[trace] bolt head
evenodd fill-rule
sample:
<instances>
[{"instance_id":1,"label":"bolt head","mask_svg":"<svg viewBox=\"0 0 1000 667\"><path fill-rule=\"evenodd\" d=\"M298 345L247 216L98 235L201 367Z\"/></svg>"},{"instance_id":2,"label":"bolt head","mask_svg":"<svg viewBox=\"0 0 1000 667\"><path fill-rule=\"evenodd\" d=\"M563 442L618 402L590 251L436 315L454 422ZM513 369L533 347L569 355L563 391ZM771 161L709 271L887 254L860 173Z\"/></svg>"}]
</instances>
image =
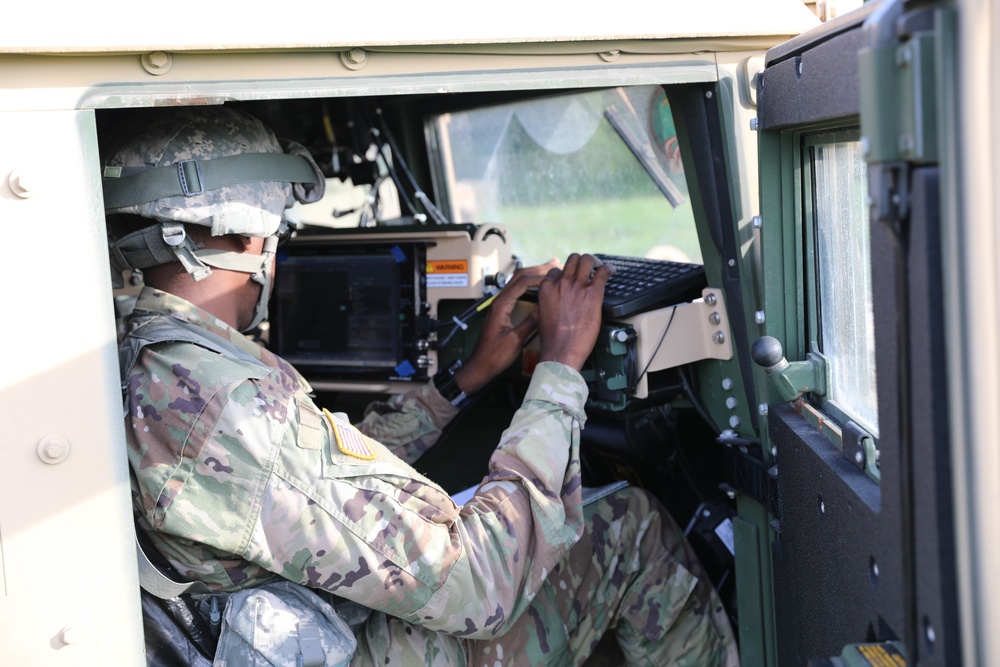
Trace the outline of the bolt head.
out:
<instances>
[{"instance_id":1,"label":"bolt head","mask_svg":"<svg viewBox=\"0 0 1000 667\"><path fill-rule=\"evenodd\" d=\"M721 315L717 312L712 312L708 318L709 323L713 325L718 325L721 321Z\"/></svg>"},{"instance_id":2,"label":"bolt head","mask_svg":"<svg viewBox=\"0 0 1000 667\"><path fill-rule=\"evenodd\" d=\"M39 441L36 451L40 459L45 463L54 465L62 462L70 455L70 444L68 440L62 436L53 434L46 436Z\"/></svg>"},{"instance_id":3,"label":"bolt head","mask_svg":"<svg viewBox=\"0 0 1000 667\"><path fill-rule=\"evenodd\" d=\"M763 310L755 311L755 320L758 325L761 325L765 323L765 313Z\"/></svg>"},{"instance_id":4,"label":"bolt head","mask_svg":"<svg viewBox=\"0 0 1000 667\"><path fill-rule=\"evenodd\" d=\"M149 54L149 63L153 66L159 68L164 67L169 61L168 55L162 51L156 51Z\"/></svg>"},{"instance_id":5,"label":"bolt head","mask_svg":"<svg viewBox=\"0 0 1000 667\"><path fill-rule=\"evenodd\" d=\"M725 334L721 331L717 331L713 336L713 342L720 345L724 343L726 339Z\"/></svg>"},{"instance_id":6,"label":"bolt head","mask_svg":"<svg viewBox=\"0 0 1000 667\"><path fill-rule=\"evenodd\" d=\"M710 293L705 296L705 303L711 306L715 306L717 303L717 299L715 293Z\"/></svg>"},{"instance_id":7,"label":"bolt head","mask_svg":"<svg viewBox=\"0 0 1000 667\"><path fill-rule=\"evenodd\" d=\"M755 117L750 119L750 127L751 131L755 131L755 132L759 130L759 119Z\"/></svg>"},{"instance_id":8,"label":"bolt head","mask_svg":"<svg viewBox=\"0 0 1000 667\"><path fill-rule=\"evenodd\" d=\"M862 452L858 451L857 453L856 451L854 458L856 463L860 465L864 462L864 456Z\"/></svg>"},{"instance_id":9,"label":"bolt head","mask_svg":"<svg viewBox=\"0 0 1000 667\"><path fill-rule=\"evenodd\" d=\"M729 425L730 423L731 428L735 429L739 427L741 423L740 418L736 415L732 415L729 420Z\"/></svg>"},{"instance_id":10,"label":"bolt head","mask_svg":"<svg viewBox=\"0 0 1000 667\"><path fill-rule=\"evenodd\" d=\"M727 391L731 390L733 388L734 384L732 379L726 376L722 381L721 385L724 390Z\"/></svg>"}]
</instances>

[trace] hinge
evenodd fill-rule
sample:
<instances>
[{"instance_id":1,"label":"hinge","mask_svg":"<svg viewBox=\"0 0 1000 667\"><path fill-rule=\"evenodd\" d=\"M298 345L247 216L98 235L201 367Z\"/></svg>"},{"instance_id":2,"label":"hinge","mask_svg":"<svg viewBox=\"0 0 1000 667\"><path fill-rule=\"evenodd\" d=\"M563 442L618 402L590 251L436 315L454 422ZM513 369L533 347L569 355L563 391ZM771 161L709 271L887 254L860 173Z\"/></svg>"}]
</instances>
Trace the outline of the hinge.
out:
<instances>
[{"instance_id":1,"label":"hinge","mask_svg":"<svg viewBox=\"0 0 1000 667\"><path fill-rule=\"evenodd\" d=\"M922 9L904 14L905 6L901 0L887 2L869 17L864 26L867 45L859 50L859 78L861 106L861 145L864 156L869 165L871 204L877 220L897 221L907 217L910 205L909 176L912 165L934 163L938 160L935 52L937 38L933 10Z\"/></svg>"}]
</instances>

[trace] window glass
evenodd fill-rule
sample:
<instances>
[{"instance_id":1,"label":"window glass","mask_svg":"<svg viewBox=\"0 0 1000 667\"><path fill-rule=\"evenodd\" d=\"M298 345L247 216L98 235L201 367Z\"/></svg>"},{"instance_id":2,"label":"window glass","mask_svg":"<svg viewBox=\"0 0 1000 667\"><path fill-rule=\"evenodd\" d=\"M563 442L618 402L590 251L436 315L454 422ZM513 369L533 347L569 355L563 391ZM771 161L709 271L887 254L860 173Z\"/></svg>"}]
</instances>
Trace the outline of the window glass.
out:
<instances>
[{"instance_id":1,"label":"window glass","mask_svg":"<svg viewBox=\"0 0 1000 667\"><path fill-rule=\"evenodd\" d=\"M821 349L829 364L829 385L827 399L848 416L877 436L878 422L875 367L871 259L866 166L858 141L832 141L828 143L819 140L813 146L814 219Z\"/></svg>"},{"instance_id":2,"label":"window glass","mask_svg":"<svg viewBox=\"0 0 1000 667\"><path fill-rule=\"evenodd\" d=\"M701 255L669 105L660 86L639 86L562 94L435 116L430 125L439 160L436 173L437 187L446 191L451 221L502 223L511 231L515 253L527 263L537 263L575 251L656 257L701 263Z\"/></svg>"}]
</instances>

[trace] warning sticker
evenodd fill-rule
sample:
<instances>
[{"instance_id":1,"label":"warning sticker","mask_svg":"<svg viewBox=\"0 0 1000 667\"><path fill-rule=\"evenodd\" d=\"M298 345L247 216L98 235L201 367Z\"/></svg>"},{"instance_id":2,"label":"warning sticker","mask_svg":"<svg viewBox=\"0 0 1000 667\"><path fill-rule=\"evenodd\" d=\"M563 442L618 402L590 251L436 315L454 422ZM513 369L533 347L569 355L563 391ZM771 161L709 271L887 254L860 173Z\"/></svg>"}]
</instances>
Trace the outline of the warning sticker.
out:
<instances>
[{"instance_id":1,"label":"warning sticker","mask_svg":"<svg viewBox=\"0 0 1000 667\"><path fill-rule=\"evenodd\" d=\"M906 667L906 661L896 648L888 644L869 644L865 645L859 645L856 647L858 651L868 662L872 667Z\"/></svg>"},{"instance_id":2,"label":"warning sticker","mask_svg":"<svg viewBox=\"0 0 1000 667\"><path fill-rule=\"evenodd\" d=\"M468 287L469 283L468 266L468 260L433 260L426 263L427 278L426 282L427 288L462 287Z\"/></svg>"}]
</instances>

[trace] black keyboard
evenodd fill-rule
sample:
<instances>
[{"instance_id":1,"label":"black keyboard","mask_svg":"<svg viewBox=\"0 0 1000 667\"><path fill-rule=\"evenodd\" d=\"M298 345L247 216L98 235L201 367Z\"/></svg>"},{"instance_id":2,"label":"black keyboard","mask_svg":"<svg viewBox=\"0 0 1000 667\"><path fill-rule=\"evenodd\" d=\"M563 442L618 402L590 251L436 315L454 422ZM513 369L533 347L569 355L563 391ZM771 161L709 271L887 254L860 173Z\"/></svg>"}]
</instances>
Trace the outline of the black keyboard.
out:
<instances>
[{"instance_id":1,"label":"black keyboard","mask_svg":"<svg viewBox=\"0 0 1000 667\"><path fill-rule=\"evenodd\" d=\"M703 265L642 258L596 254L602 262L614 265L616 270L606 285L602 313L605 318L622 318L644 311L668 306L698 298L707 284Z\"/></svg>"}]
</instances>

